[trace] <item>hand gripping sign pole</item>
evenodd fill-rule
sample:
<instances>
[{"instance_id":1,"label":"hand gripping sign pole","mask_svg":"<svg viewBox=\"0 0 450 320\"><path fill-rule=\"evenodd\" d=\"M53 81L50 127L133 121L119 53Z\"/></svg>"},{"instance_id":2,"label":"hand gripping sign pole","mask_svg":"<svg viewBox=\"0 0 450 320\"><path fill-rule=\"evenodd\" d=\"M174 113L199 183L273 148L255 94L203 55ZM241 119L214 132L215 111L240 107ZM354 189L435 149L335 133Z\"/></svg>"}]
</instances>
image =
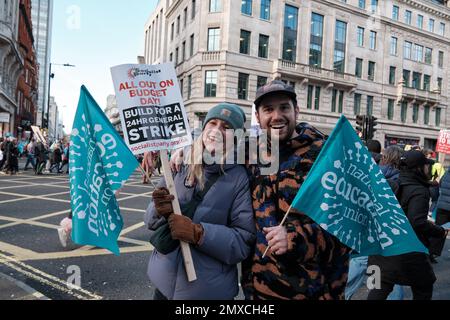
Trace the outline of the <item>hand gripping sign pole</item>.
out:
<instances>
[{"instance_id":1,"label":"hand gripping sign pole","mask_svg":"<svg viewBox=\"0 0 450 320\"><path fill-rule=\"evenodd\" d=\"M161 162L163 169L167 188L174 197L172 204L175 214L182 215L177 193L172 175L172 172L170 168L167 150L161 150L160 153L161 158ZM180 241L181 248L188 279L191 282L196 280L197 278L193 262L189 244L185 242Z\"/></svg>"},{"instance_id":2,"label":"hand gripping sign pole","mask_svg":"<svg viewBox=\"0 0 450 320\"><path fill-rule=\"evenodd\" d=\"M165 179L168 190L175 198L172 203L175 214L182 215L168 158L168 150L192 145L192 138L177 79L175 70L172 64L147 65L143 64L128 64L114 67L111 69L123 131L125 141L132 152L136 155L153 151L159 151ZM181 249L188 280L191 282L197 279L189 244L180 241Z\"/></svg>"}]
</instances>

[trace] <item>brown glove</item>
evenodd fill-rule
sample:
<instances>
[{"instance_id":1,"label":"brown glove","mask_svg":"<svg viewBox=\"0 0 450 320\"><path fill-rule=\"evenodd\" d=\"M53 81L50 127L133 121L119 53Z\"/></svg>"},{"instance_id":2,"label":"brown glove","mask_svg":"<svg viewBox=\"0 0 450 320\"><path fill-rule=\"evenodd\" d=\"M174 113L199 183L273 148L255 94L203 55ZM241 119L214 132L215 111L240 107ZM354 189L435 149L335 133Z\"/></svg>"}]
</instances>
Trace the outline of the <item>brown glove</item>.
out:
<instances>
[{"instance_id":1,"label":"brown glove","mask_svg":"<svg viewBox=\"0 0 450 320\"><path fill-rule=\"evenodd\" d=\"M174 196L170 194L168 189L166 188L159 188L154 191L152 195L157 215L161 217L165 217L167 219L174 211L172 205L172 201L174 200Z\"/></svg>"},{"instance_id":2,"label":"brown glove","mask_svg":"<svg viewBox=\"0 0 450 320\"><path fill-rule=\"evenodd\" d=\"M177 239L182 241L196 245L198 244L202 237L204 232L203 227L199 224L193 224L192 220L185 216L171 214L168 220L169 226L171 230L171 234L173 239Z\"/></svg>"}]
</instances>

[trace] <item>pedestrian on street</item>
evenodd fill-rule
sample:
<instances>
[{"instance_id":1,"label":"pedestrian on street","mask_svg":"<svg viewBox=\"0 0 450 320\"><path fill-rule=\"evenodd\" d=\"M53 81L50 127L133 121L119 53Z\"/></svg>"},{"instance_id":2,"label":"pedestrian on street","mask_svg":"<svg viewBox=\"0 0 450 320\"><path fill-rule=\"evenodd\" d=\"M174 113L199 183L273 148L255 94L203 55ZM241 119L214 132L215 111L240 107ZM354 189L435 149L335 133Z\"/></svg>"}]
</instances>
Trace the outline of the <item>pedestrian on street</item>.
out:
<instances>
[{"instance_id":1,"label":"pedestrian on street","mask_svg":"<svg viewBox=\"0 0 450 320\"><path fill-rule=\"evenodd\" d=\"M436 205L439 197L440 191L440 185L439 187L440 179L444 176L445 172L445 169L443 165L437 161L434 161L434 164L432 165L431 174L431 182L430 189L431 203L430 212L432 213L436 209ZM428 159L434 160L433 157L435 154L431 149L427 149L423 151L425 155Z\"/></svg>"},{"instance_id":2,"label":"pedestrian on street","mask_svg":"<svg viewBox=\"0 0 450 320\"><path fill-rule=\"evenodd\" d=\"M35 154L37 162L36 165L36 169L35 173L38 175L42 175L42 173L45 167L47 161L48 155L48 151L45 146L40 140L36 145L35 150Z\"/></svg>"},{"instance_id":3,"label":"pedestrian on street","mask_svg":"<svg viewBox=\"0 0 450 320\"><path fill-rule=\"evenodd\" d=\"M366 274L368 262L368 257L366 256L351 258L347 286L345 292L346 300L350 300L360 287L364 286L367 276ZM398 182L400 174L400 160L403 154L403 150L396 146L390 146L383 151L380 160L380 170L388 181L394 183ZM388 296L387 300L404 300L404 291L402 286L395 285L393 290Z\"/></svg>"},{"instance_id":4,"label":"pedestrian on street","mask_svg":"<svg viewBox=\"0 0 450 320\"><path fill-rule=\"evenodd\" d=\"M62 158L62 154L61 145L58 143L56 143L53 150L53 158L52 165L49 171L52 172L56 168L57 173L63 173L59 170L61 169Z\"/></svg>"},{"instance_id":5,"label":"pedestrian on street","mask_svg":"<svg viewBox=\"0 0 450 320\"><path fill-rule=\"evenodd\" d=\"M367 139L366 145L373 158L377 164L379 164L381 160L381 149L382 151L381 143L377 140L369 139L368 141Z\"/></svg>"},{"instance_id":6,"label":"pedestrian on street","mask_svg":"<svg viewBox=\"0 0 450 320\"><path fill-rule=\"evenodd\" d=\"M199 300L233 300L239 292L237 264L248 257L254 244L255 233L248 177L244 166L236 164L224 164L227 155L234 150L234 145L222 144L226 137L230 138L230 129L243 129L245 121L245 115L239 106L222 103L211 109L206 116L202 134L194 143L191 152L192 158L197 160L182 168L174 177L178 197L183 215L175 215L171 202L173 197L165 187L165 180L161 180L153 194L153 199L145 215L145 221L151 231L151 242L155 248L149 261L148 275L155 288L154 300ZM188 283L178 240L191 243L191 252L197 275L197 280ZM203 149L213 156L217 156L217 161L212 164L205 164L202 160ZM161 227L169 230L169 241L164 241Z\"/></svg>"},{"instance_id":7,"label":"pedestrian on street","mask_svg":"<svg viewBox=\"0 0 450 320\"><path fill-rule=\"evenodd\" d=\"M154 165L157 154L156 152L145 152L142 161L142 169L144 170L142 184L146 184L150 183L150 180L155 170L155 165Z\"/></svg>"},{"instance_id":8,"label":"pedestrian on street","mask_svg":"<svg viewBox=\"0 0 450 320\"><path fill-rule=\"evenodd\" d=\"M423 243L425 247L430 248L430 238L445 238L449 231L428 221L429 200L430 201L429 183L433 161L426 158L422 152L415 150L405 152L401 159L400 174L397 184L391 184L399 202L419 240ZM410 286L412 290L414 300L432 300L433 286L436 279L428 254L415 252L396 256L382 257L384 256L373 256L369 257L369 265L375 265L379 267L381 271L381 288L370 290L368 300L385 300L393 288L395 284Z\"/></svg>"},{"instance_id":9,"label":"pedestrian on street","mask_svg":"<svg viewBox=\"0 0 450 320\"><path fill-rule=\"evenodd\" d=\"M26 145L27 159L24 169L24 171L28 170L28 167L30 163L35 171L36 167L35 151L36 143L34 137L33 139L31 139L29 143Z\"/></svg>"},{"instance_id":10,"label":"pedestrian on street","mask_svg":"<svg viewBox=\"0 0 450 320\"><path fill-rule=\"evenodd\" d=\"M64 146L62 154L62 163L60 169L61 172L64 172L63 169L66 165L67 167L67 168L65 172L67 175L69 170L70 148L70 143L66 143Z\"/></svg>"}]
</instances>

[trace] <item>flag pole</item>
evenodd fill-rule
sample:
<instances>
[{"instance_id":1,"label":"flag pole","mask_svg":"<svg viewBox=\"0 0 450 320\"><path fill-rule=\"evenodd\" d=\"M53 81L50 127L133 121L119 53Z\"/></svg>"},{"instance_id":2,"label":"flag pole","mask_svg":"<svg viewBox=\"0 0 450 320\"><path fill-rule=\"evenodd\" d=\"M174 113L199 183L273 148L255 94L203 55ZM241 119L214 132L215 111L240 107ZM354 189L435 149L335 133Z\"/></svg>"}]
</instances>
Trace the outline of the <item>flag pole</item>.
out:
<instances>
[{"instance_id":1,"label":"flag pole","mask_svg":"<svg viewBox=\"0 0 450 320\"><path fill-rule=\"evenodd\" d=\"M175 214L182 215L174 182L168 159L168 153L166 149L160 150L161 162L164 171L164 175L166 183L167 188L174 197L172 204ZM185 268L187 273L188 281L191 282L195 281L197 279L196 272L194 266L190 248L189 244L185 242L180 241L181 248L183 256Z\"/></svg>"},{"instance_id":2,"label":"flag pole","mask_svg":"<svg viewBox=\"0 0 450 320\"><path fill-rule=\"evenodd\" d=\"M282 221L279 226L283 226L287 219L289 215L292 208L292 203L285 215ZM267 246L267 247L262 257L264 259L267 253L270 248L270 246Z\"/></svg>"}]
</instances>

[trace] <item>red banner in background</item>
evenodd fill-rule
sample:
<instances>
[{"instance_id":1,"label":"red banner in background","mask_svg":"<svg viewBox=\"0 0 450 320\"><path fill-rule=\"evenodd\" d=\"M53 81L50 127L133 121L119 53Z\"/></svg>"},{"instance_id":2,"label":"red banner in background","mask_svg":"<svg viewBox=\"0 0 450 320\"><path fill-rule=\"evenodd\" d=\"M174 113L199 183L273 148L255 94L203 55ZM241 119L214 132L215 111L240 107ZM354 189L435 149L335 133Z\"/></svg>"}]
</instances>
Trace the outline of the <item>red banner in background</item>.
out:
<instances>
[{"instance_id":1,"label":"red banner in background","mask_svg":"<svg viewBox=\"0 0 450 320\"><path fill-rule=\"evenodd\" d=\"M437 140L436 152L441 153L450 154L450 130L441 130L439 135L438 142Z\"/></svg>"}]
</instances>

